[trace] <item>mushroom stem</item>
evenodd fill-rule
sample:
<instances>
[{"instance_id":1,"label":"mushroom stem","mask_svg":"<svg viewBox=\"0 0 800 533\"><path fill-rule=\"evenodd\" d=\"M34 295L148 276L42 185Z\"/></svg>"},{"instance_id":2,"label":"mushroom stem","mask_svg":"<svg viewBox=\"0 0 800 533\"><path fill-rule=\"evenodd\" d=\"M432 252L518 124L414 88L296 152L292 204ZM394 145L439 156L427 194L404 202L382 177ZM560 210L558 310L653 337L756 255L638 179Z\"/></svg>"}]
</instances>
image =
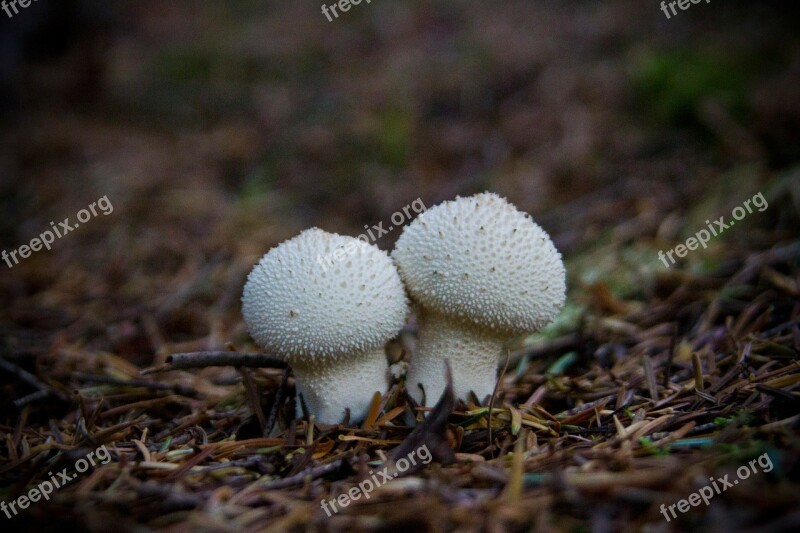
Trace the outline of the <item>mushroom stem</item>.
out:
<instances>
[{"instance_id":1,"label":"mushroom stem","mask_svg":"<svg viewBox=\"0 0 800 533\"><path fill-rule=\"evenodd\" d=\"M487 396L492 394L496 383L498 358L502 351L504 338L471 325L460 323L441 314L418 310L419 336L415 353L406 378L406 388L409 393L418 403L422 403L423 393L419 386L420 383L425 389L425 401L428 406L434 405L445 389L446 381L444 359L448 359L452 370L454 392L457 398L466 399L470 391L474 392L479 401L483 401Z\"/></svg>"},{"instance_id":2,"label":"mushroom stem","mask_svg":"<svg viewBox=\"0 0 800 533\"><path fill-rule=\"evenodd\" d=\"M325 424L337 424L343 421L346 407L350 409L350 423L362 420L367 416L375 392L385 393L389 384L387 360L383 345L367 352L314 359L291 358L289 361L294 373L296 390L303 398L310 413L314 414L317 422Z\"/></svg>"}]
</instances>

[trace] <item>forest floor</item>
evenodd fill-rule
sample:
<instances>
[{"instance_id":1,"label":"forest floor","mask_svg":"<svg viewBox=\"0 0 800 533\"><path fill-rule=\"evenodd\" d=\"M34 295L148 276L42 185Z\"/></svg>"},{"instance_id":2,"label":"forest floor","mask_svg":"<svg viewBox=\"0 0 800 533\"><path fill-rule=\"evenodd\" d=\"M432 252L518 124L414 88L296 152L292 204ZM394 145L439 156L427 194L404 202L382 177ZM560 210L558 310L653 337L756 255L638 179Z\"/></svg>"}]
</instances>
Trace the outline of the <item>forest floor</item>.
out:
<instances>
[{"instance_id":1,"label":"forest floor","mask_svg":"<svg viewBox=\"0 0 800 533\"><path fill-rule=\"evenodd\" d=\"M698 5L668 21L654 4L623 0L613 2L365 3L329 24L313 5L242 3L121 2L114 32L96 30L65 55L29 65L17 121L2 127L0 226L3 249L11 251L102 198L113 207L9 268L0 262L0 502L10 502L93 453L97 465L0 524L31 530L209 531L319 530L787 531L800 527L800 281L800 38L777 2ZM568 267L569 302L556 323L541 333L515 341L491 405L444 402L415 434L400 382L374 404L374 412L360 425L325 426L294 416L294 379L283 368L174 368L170 355L192 352L260 353L243 326L239 301L246 274L266 250L311 225L354 236L419 198L427 205L488 189L508 197L550 232ZM431 463L381 486L329 517L322 506L359 485L390 456L424 445L433 453ZM756 207L719 235L666 267L660 256L746 203ZM388 350L392 362L409 359L415 333L413 320ZM376 244L390 250L399 231Z\"/></svg>"}]
</instances>

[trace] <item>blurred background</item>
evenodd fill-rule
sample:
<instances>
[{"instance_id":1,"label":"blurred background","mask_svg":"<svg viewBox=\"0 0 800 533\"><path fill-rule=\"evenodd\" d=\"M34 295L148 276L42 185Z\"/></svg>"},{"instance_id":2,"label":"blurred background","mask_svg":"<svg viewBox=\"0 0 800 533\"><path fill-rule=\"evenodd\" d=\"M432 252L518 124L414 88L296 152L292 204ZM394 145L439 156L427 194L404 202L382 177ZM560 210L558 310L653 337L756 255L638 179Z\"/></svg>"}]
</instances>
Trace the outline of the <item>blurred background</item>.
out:
<instances>
[{"instance_id":1,"label":"blurred background","mask_svg":"<svg viewBox=\"0 0 800 533\"><path fill-rule=\"evenodd\" d=\"M0 236L3 250L12 250L105 195L114 206L113 214L96 218L10 269L0 263L1 324L4 352L42 356L77 345L92 351L113 351L139 365L150 365L175 348L216 348L228 341L248 343L239 314L239 296L247 270L271 247L310 226L355 235L419 198L427 205L489 189L507 197L548 230L570 263L571 288L615 272L623 259L638 272L663 270L655 250L668 249L760 190L770 199L796 205L800 152L800 43L796 2L702 2L668 19L655 1L363 2L329 23L317 2L39 1L10 18L0 12L0 106L2 113ZM748 218L748 230L738 228L681 263L710 269L724 244L746 241L763 247L796 231L796 220L773 208ZM376 242L389 251L399 230ZM634 291L647 291L640 276Z\"/></svg>"},{"instance_id":2,"label":"blurred background","mask_svg":"<svg viewBox=\"0 0 800 533\"><path fill-rule=\"evenodd\" d=\"M39 0L10 17L0 10L0 251L14 251L57 224L104 197L114 207L11 267L0 261L0 355L65 395L96 379L138 379L141 368L162 364L171 353L223 349L228 342L243 352L257 351L242 323L239 299L247 273L265 251L311 226L355 236L419 199L426 205L491 189L526 211L551 234L567 263L570 300L555 329L573 334L588 308L604 316L637 311L645 340L632 341L637 357L654 347L666 353L674 323L698 333L693 321L714 301L710 314L724 324L727 319L714 299L732 293L725 281L755 258L783 299L775 314L785 321L797 320L797 229L800 222L800 10L797 2L716 0L694 4L668 19L656 0L560 1L362 1L330 22L321 11L323 1ZM43 427L75 429L79 410L72 402L51 401L18 411L11 403L31 389L5 372L0 377L3 415L0 424L10 462ZM666 269L657 252L666 251L760 192L770 204ZM240 378L233 370L204 370L180 377L204 398L226 398ZM527 357L517 370L518 383L508 383L508 399L521 401L547 390L542 376L551 363ZM574 373L623 361L629 352L620 344L605 352L590 340L578 347L582 359ZM743 309L757 296L766 309L775 293L754 286L726 305L746 318L760 315ZM574 389L556 387L538 396L553 413L575 406ZM36 469L0 467L21 491ZM602 324L614 334L634 336L638 329L611 318ZM401 232L396 229L375 243L388 251ZM161 421L170 425L178 411L167 410ZM549 353L559 355L566 345L555 343ZM272 397L281 376L273 373ZM773 257L761 252L783 246ZM110 523L97 518L96 531Z\"/></svg>"}]
</instances>

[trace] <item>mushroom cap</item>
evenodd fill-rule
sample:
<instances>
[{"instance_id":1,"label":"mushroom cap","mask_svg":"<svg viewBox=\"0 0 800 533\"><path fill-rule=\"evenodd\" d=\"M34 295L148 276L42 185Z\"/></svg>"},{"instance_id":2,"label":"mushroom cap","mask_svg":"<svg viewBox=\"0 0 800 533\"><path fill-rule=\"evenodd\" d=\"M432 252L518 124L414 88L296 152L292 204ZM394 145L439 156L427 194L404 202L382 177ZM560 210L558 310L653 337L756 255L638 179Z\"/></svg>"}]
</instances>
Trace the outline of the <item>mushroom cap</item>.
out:
<instances>
[{"instance_id":1,"label":"mushroom cap","mask_svg":"<svg viewBox=\"0 0 800 533\"><path fill-rule=\"evenodd\" d=\"M328 233L317 228L311 228L271 249L250 272L243 291L242 303L243 315L250 334L262 347L283 358L306 357L336 357L377 348L396 335L404 324L408 310L408 301L396 268L386 252L355 238Z\"/></svg>"},{"instance_id":2,"label":"mushroom cap","mask_svg":"<svg viewBox=\"0 0 800 533\"><path fill-rule=\"evenodd\" d=\"M528 214L520 211L503 198L493 193L486 192L469 197L458 197L427 210L404 229L392 254L411 297L426 309L500 334L513 335L536 331L551 321L564 304L566 287L565 270L561 257L548 235Z\"/></svg>"}]
</instances>

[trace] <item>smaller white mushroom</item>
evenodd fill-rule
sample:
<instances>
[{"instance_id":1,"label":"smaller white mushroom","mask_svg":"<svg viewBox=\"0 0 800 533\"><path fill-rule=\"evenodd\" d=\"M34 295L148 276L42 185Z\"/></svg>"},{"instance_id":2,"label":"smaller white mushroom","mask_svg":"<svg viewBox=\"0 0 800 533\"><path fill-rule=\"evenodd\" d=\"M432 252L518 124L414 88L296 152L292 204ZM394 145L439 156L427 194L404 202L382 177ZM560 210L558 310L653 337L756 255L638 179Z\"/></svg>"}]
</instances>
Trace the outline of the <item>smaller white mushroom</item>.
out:
<instances>
[{"instance_id":1,"label":"smaller white mushroom","mask_svg":"<svg viewBox=\"0 0 800 533\"><path fill-rule=\"evenodd\" d=\"M385 392L388 386L388 365L384 350L385 343L396 335L404 325L408 309L408 302L398 272L386 252L354 238L328 233L313 227L270 250L251 271L243 291L243 315L251 336L265 349L288 361L295 374L298 392L302 395L310 412L321 423L334 424L342 421L346 408L350 409L351 421L358 421L366 416L375 392Z\"/></svg>"},{"instance_id":2,"label":"smaller white mushroom","mask_svg":"<svg viewBox=\"0 0 800 533\"><path fill-rule=\"evenodd\" d=\"M536 331L552 320L564 304L566 287L565 270L561 257L546 232L524 213L496 194L484 193L445 202L426 211L404 229L392 254L412 299L417 305L419 341L406 378L407 391L419 402L423 400L422 386L429 406L437 401L446 385L443 359L449 359L452 369L454 391L458 398L466 399L472 390L480 401L493 392L497 376L497 364L505 341L512 336Z\"/></svg>"}]
</instances>

